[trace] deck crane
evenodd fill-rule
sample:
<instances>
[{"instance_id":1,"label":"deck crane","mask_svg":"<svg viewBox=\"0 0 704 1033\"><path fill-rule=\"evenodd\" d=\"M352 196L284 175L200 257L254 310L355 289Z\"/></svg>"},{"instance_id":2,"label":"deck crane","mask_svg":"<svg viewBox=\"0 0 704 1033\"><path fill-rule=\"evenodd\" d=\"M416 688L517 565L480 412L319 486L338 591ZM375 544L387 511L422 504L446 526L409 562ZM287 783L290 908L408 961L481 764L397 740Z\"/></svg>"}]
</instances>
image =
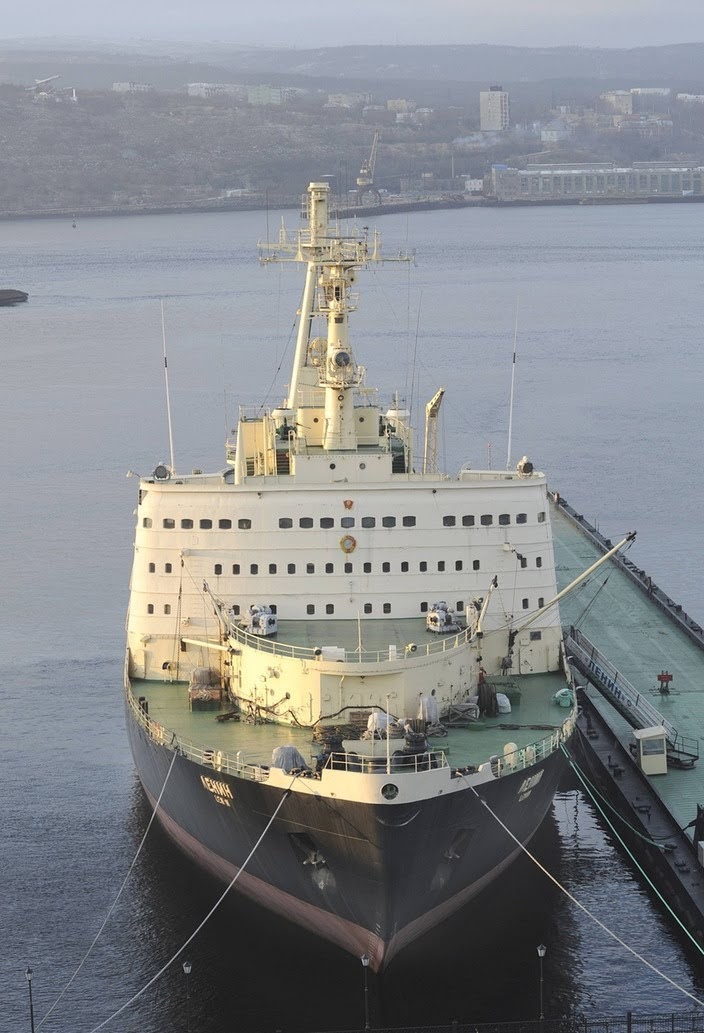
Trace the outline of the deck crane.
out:
<instances>
[{"instance_id":1,"label":"deck crane","mask_svg":"<svg viewBox=\"0 0 704 1033\"><path fill-rule=\"evenodd\" d=\"M374 183L375 168L380 134L380 130L376 128L369 157L361 165L356 181L357 187L357 203L361 205L365 194L370 193L374 195L377 204L381 204L381 195Z\"/></svg>"},{"instance_id":2,"label":"deck crane","mask_svg":"<svg viewBox=\"0 0 704 1033\"><path fill-rule=\"evenodd\" d=\"M423 468L423 472L437 472L437 443L438 421L439 412L445 392L445 388L440 388L433 397L426 405L425 438Z\"/></svg>"}]
</instances>

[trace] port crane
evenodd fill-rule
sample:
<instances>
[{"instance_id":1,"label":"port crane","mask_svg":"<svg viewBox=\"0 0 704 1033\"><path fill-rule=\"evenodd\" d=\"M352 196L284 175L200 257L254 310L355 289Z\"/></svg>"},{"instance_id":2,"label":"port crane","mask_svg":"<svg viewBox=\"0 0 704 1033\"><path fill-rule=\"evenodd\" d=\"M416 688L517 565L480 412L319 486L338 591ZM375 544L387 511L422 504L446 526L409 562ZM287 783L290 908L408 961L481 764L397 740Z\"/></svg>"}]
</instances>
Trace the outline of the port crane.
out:
<instances>
[{"instance_id":1,"label":"port crane","mask_svg":"<svg viewBox=\"0 0 704 1033\"><path fill-rule=\"evenodd\" d=\"M362 163L356 180L357 190L357 204L362 204L365 194L372 194L377 204L381 204L381 195L374 183L375 167L376 163L378 146L380 135L380 130L376 129L374 135L371 149L369 157Z\"/></svg>"},{"instance_id":2,"label":"port crane","mask_svg":"<svg viewBox=\"0 0 704 1033\"><path fill-rule=\"evenodd\" d=\"M32 92L36 94L47 94L53 91L53 87L49 84L62 77L58 74L42 79L35 79L34 84L24 88L28 92Z\"/></svg>"}]
</instances>

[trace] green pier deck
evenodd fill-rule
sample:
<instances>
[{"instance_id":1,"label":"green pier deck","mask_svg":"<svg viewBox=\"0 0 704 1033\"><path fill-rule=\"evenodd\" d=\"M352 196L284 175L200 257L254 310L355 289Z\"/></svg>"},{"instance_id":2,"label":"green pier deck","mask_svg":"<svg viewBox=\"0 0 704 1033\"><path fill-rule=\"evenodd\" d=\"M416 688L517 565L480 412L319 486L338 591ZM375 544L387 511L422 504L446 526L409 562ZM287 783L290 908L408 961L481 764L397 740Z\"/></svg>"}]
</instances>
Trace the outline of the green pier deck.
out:
<instances>
[{"instance_id":1,"label":"green pier deck","mask_svg":"<svg viewBox=\"0 0 704 1033\"><path fill-rule=\"evenodd\" d=\"M704 742L704 640L698 645L698 625L690 619L656 586L649 586L647 575L632 568L630 573L609 561L589 578L585 586L576 589L560 603L562 624L579 629L682 735ZM558 586L561 590L604 553L587 523L582 526L566 515L564 501L552 507ZM698 803L704 803L704 754L699 763L689 770L668 769L667 775L651 776L648 780L652 790L682 828L696 817ZM633 740L631 726L597 691L589 689L589 696L617 738L627 747ZM664 670L672 675L669 694L662 695L657 677Z\"/></svg>"}]
</instances>

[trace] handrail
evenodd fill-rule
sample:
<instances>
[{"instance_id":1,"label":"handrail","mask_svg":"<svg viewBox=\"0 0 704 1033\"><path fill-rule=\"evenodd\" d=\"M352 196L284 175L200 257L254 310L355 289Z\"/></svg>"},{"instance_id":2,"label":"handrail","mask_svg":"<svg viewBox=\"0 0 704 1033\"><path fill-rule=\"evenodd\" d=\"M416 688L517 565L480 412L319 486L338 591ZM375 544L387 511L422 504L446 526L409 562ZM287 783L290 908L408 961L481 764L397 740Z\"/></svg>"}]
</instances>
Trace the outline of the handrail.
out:
<instances>
[{"instance_id":1,"label":"handrail","mask_svg":"<svg viewBox=\"0 0 704 1033\"><path fill-rule=\"evenodd\" d=\"M397 647L395 655L391 654L388 647L380 650L345 650L345 659L339 661L332 657L323 656L322 647L297 646L281 642L269 637L253 635L231 621L229 629L230 636L242 645L275 655L315 662L328 662L353 664L362 663L380 663L404 661L412 657L427 656L450 651L465 645L469 642L472 632L471 628L465 628L458 633L439 636L433 640L420 645L413 643L414 649L409 649L410 643L404 647Z\"/></svg>"}]
</instances>

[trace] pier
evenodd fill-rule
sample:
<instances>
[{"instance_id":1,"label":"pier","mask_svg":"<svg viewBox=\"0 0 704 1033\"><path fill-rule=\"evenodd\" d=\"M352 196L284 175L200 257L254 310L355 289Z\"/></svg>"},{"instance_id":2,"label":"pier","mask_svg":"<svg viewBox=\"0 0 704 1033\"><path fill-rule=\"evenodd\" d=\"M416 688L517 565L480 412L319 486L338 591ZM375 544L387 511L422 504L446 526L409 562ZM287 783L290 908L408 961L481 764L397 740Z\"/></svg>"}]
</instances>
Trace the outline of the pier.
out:
<instances>
[{"instance_id":1,"label":"pier","mask_svg":"<svg viewBox=\"0 0 704 1033\"><path fill-rule=\"evenodd\" d=\"M626 555L620 554L561 604L561 619L569 630L567 649L581 682L580 748L570 761L581 770L587 795L601 795L608 806L601 813L644 877L660 896L661 904L686 927L682 932L704 952L704 846L698 847L704 836L704 761L699 762L699 744L704 736L704 637L701 626ZM612 544L556 493L552 509L558 588L564 587L610 548ZM659 728L666 743L666 762L660 774L645 774L637 760L638 746L634 732Z\"/></svg>"},{"instance_id":2,"label":"pier","mask_svg":"<svg viewBox=\"0 0 704 1033\"><path fill-rule=\"evenodd\" d=\"M697 1010L683 1013L637 1015L630 1011L624 1015L598 1018L589 1018L575 1014L558 1019L550 1018L513 1022L474 1023L455 1020L443 1025L407 1026L399 1027L371 1024L363 1029L371 1029L378 1033L704 1033L704 1013ZM324 1033L362 1033L362 1025Z\"/></svg>"}]
</instances>

